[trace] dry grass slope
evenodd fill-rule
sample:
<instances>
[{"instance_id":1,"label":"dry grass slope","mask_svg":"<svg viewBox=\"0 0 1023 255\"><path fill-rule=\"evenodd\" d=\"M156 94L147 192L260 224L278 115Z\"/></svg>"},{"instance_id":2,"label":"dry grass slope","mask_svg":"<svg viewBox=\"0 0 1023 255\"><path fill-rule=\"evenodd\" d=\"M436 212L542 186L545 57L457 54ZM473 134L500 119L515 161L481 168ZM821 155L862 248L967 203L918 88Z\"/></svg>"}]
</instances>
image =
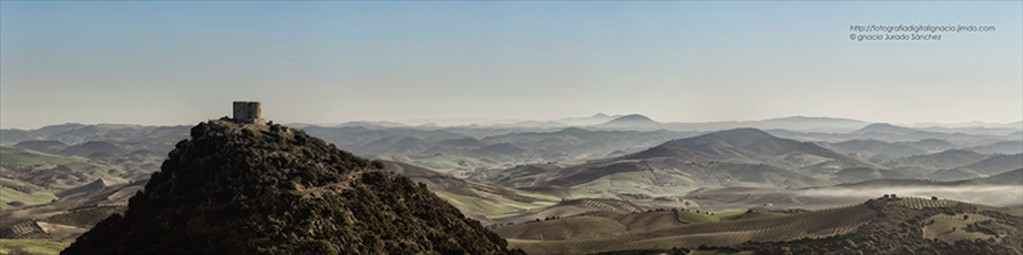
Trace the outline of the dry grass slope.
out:
<instances>
[{"instance_id":1,"label":"dry grass slope","mask_svg":"<svg viewBox=\"0 0 1023 255\"><path fill-rule=\"evenodd\" d=\"M909 197L907 198L884 198L870 200L864 204L879 215L864 226L849 234L816 239L805 239L774 242L746 243L736 247L745 250L755 250L759 253L774 254L911 254L1023 254L1023 232L1020 228L1023 224L1023 210L993 207L953 201Z\"/></svg>"},{"instance_id":2,"label":"dry grass slope","mask_svg":"<svg viewBox=\"0 0 1023 255\"><path fill-rule=\"evenodd\" d=\"M749 241L773 242L809 238L820 238L849 233L876 217L876 212L862 204L810 212L795 215L692 224L688 224L678 221L676 214L671 211L615 216L616 222L621 223L628 230L599 237L551 240L550 236L541 241L530 233L554 233L547 228L555 228L556 224L582 223L569 225L578 231L591 229L600 224L609 225L590 218L575 220L571 218L556 220L549 224L537 223L498 229L499 233L509 238L509 246L522 249L531 254L582 254L634 250L664 250L677 247L694 248L704 245L709 246L727 246L740 244ZM523 231L534 225L534 232Z\"/></svg>"}]
</instances>

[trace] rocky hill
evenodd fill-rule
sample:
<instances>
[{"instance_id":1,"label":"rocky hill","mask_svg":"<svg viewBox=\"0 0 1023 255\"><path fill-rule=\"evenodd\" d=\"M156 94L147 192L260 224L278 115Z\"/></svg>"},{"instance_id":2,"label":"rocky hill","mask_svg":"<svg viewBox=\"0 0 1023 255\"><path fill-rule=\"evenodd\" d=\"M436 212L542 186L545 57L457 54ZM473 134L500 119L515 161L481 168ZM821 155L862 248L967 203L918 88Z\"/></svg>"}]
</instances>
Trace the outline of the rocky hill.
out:
<instances>
[{"instance_id":1,"label":"rocky hill","mask_svg":"<svg viewBox=\"0 0 1023 255\"><path fill-rule=\"evenodd\" d=\"M123 214L114 214L77 239L63 254L361 254L365 253L414 254L508 254L505 241L430 192L422 185L400 175L382 171L383 164L362 159L299 131L278 125L240 125L222 119L199 124L191 129L191 138L180 142L142 191L130 199L129 209Z\"/></svg>"}]
</instances>

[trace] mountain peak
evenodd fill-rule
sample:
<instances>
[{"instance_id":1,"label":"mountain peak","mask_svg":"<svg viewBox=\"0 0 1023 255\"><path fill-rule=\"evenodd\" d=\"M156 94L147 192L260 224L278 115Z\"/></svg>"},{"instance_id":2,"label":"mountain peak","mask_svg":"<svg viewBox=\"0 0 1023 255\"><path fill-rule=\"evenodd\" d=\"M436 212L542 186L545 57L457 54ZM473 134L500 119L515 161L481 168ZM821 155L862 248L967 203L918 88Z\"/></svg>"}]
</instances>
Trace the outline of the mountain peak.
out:
<instances>
[{"instance_id":1,"label":"mountain peak","mask_svg":"<svg viewBox=\"0 0 1023 255\"><path fill-rule=\"evenodd\" d=\"M257 253L288 254L297 253L320 254L388 253L395 254L426 253L453 254L499 254L508 252L505 241L482 227L477 221L466 218L455 208L426 189L403 176L382 171L382 164L362 159L297 130L275 124L265 125L241 124L220 119L199 124L191 129L191 138L178 143L158 172L154 174L143 191L131 198L129 208L124 215L114 214L80 237L62 254L253 254Z\"/></svg>"},{"instance_id":2,"label":"mountain peak","mask_svg":"<svg viewBox=\"0 0 1023 255\"><path fill-rule=\"evenodd\" d=\"M740 148L763 141L776 140L784 140L773 136L761 130L753 128L739 128L735 129L714 132L694 137L672 140L650 149L646 151L634 154L630 157L645 157L670 155L677 156L683 156L691 158L698 158L710 155L716 155L733 148Z\"/></svg>"},{"instance_id":3,"label":"mountain peak","mask_svg":"<svg viewBox=\"0 0 1023 255\"><path fill-rule=\"evenodd\" d=\"M893 125L889 123L876 123L865 126L864 128L854 132L856 133L881 133L904 134L908 134L916 131L916 130L909 128Z\"/></svg>"},{"instance_id":4,"label":"mountain peak","mask_svg":"<svg viewBox=\"0 0 1023 255\"><path fill-rule=\"evenodd\" d=\"M657 123L657 122L646 116L639 114L630 114L628 115L622 116L614 119L608 122L609 123Z\"/></svg>"},{"instance_id":5,"label":"mountain peak","mask_svg":"<svg viewBox=\"0 0 1023 255\"><path fill-rule=\"evenodd\" d=\"M886 123L873 123L863 128L865 129L882 129L899 128L899 127L889 123L885 122Z\"/></svg>"},{"instance_id":6,"label":"mountain peak","mask_svg":"<svg viewBox=\"0 0 1023 255\"><path fill-rule=\"evenodd\" d=\"M779 138L759 129L753 128L738 128L734 129L714 132L693 138L691 142L700 143L716 143L712 141L720 141L736 147L745 147L750 145L767 141L791 141L789 140Z\"/></svg>"},{"instance_id":7,"label":"mountain peak","mask_svg":"<svg viewBox=\"0 0 1023 255\"><path fill-rule=\"evenodd\" d=\"M719 137L741 137L761 139L776 138L776 137L762 130L754 128L738 128L734 129L714 132L707 134Z\"/></svg>"},{"instance_id":8,"label":"mountain peak","mask_svg":"<svg viewBox=\"0 0 1023 255\"><path fill-rule=\"evenodd\" d=\"M638 114L630 114L615 118L602 124L596 125L597 128L617 129L638 130L650 130L663 129L664 127L662 124L653 120L648 117Z\"/></svg>"},{"instance_id":9,"label":"mountain peak","mask_svg":"<svg viewBox=\"0 0 1023 255\"><path fill-rule=\"evenodd\" d=\"M793 160L792 155L807 155L834 160L834 163L849 167L864 166L864 164L814 144L801 142L789 139L779 138L761 130L753 128L739 128L714 132L695 137L673 140L641 152L627 156L633 159L643 158L672 157L692 161L731 161L749 163L765 163L771 165L796 169L810 166L816 163ZM782 155L789 155L782 158L776 158Z\"/></svg>"}]
</instances>

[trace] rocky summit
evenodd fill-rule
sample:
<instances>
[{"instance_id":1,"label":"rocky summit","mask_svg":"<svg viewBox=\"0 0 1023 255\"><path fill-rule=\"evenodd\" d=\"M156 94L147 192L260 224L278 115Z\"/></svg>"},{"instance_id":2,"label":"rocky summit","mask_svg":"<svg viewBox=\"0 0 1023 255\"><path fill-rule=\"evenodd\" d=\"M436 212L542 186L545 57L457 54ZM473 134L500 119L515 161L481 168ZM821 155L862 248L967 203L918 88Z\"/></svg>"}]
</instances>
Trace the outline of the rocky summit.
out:
<instances>
[{"instance_id":1,"label":"rocky summit","mask_svg":"<svg viewBox=\"0 0 1023 255\"><path fill-rule=\"evenodd\" d=\"M123 214L114 214L77 239L63 254L421 254L505 254L519 252L507 250L505 240L482 227L479 222L465 217L458 210L418 184L403 176L382 171L383 164L360 158L297 130L274 124L240 124L224 119L201 123L191 129L191 138L180 142L144 188L130 199L129 209Z\"/></svg>"}]
</instances>

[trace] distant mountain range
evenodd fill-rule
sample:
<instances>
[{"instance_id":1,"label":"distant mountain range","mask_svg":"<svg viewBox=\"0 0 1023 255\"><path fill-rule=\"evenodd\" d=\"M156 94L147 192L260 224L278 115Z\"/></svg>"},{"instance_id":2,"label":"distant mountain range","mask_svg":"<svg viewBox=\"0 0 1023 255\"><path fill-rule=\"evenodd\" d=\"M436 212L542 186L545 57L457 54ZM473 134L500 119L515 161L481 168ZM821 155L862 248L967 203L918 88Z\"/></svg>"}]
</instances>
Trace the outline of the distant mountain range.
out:
<instances>
[{"instance_id":1,"label":"distant mountain range","mask_svg":"<svg viewBox=\"0 0 1023 255\"><path fill-rule=\"evenodd\" d=\"M804 141L813 141L833 143L854 140L878 140L892 143L899 142L920 142L919 146L944 146L939 144L927 144L935 142L942 143L951 143L955 147L962 148L986 146L990 146L1000 142L1023 140L1023 133L1015 132L1007 135L980 133L964 133L960 132L950 133L924 131L883 123L876 123L855 131L844 133L802 132L780 129L766 130L771 134L782 137ZM1017 150L1009 146L1003 147L991 147L991 149L1004 149Z\"/></svg>"},{"instance_id":2,"label":"distant mountain range","mask_svg":"<svg viewBox=\"0 0 1023 255\"><path fill-rule=\"evenodd\" d=\"M749 127L767 130L780 129L803 132L836 133L845 133L854 131L864 128L873 123L866 121L852 119L825 117L794 116L751 121L676 122L659 122L649 117L639 114L610 115L602 113L587 117L567 118L545 121L488 121L478 120L473 124L452 125L452 127L531 128L586 127L600 129L646 130L655 130L662 129L678 131L713 131ZM1003 136L1011 135L1023 129L1023 121L1010 123L992 123L978 122L945 124L939 123L922 123L914 124L907 127L920 131L944 133L956 133ZM432 126L437 127L434 123L417 127ZM389 121L390 126L401 125ZM882 123L889 126L895 125Z\"/></svg>"},{"instance_id":3,"label":"distant mountain range","mask_svg":"<svg viewBox=\"0 0 1023 255\"><path fill-rule=\"evenodd\" d=\"M746 127L758 128L776 137L800 141L811 141L844 157L860 161L873 168L897 167L901 158L937 153L951 149L970 150L982 154L1014 154L1023 152L1023 134L1018 131L1004 135L1004 126L961 131L957 126L947 130L929 131L883 123L870 123L857 120L800 116L756 121L692 123L661 123L640 114L620 115L598 114L594 116L548 121L541 125L479 125L444 127L435 125L409 126L394 122L353 122L330 126L307 125L302 128L313 135L365 157L409 163L464 177L477 170L510 168L516 165L551 162L572 162L614 157L640 152L670 140L691 137L714 131ZM111 159L126 157L161 157L173 148L174 144L189 134L186 126L86 125L73 123L45 127L33 130L0 129L2 143L54 154ZM924 167L917 175L947 169L949 164ZM568 127L559 121L581 125L577 127ZM780 167L789 167L778 162L773 163Z\"/></svg>"},{"instance_id":4,"label":"distant mountain range","mask_svg":"<svg viewBox=\"0 0 1023 255\"><path fill-rule=\"evenodd\" d=\"M1023 154L1016 154L1012 155L995 155L967 165L956 166L953 168L938 171L929 175L932 178L945 181L954 181L989 177L1005 173L1023 167ZM961 164L969 161L964 161L958 164Z\"/></svg>"},{"instance_id":5,"label":"distant mountain range","mask_svg":"<svg viewBox=\"0 0 1023 255\"><path fill-rule=\"evenodd\" d=\"M567 128L553 131L531 132L518 132L495 134L477 138L454 129L425 130L410 128L371 129L362 127L344 127L340 128L306 127L305 130L310 134L324 139L359 155L381 159L399 161L445 171L464 169L511 167L515 164L557 161L570 161L591 158L599 158L641 150L667 140L688 136L694 133L667 131L603 131L578 128Z\"/></svg>"},{"instance_id":6,"label":"distant mountain range","mask_svg":"<svg viewBox=\"0 0 1023 255\"><path fill-rule=\"evenodd\" d=\"M854 140L832 143L822 143L822 145L839 153L856 156L862 158L869 159L873 162L888 160L893 158L924 154L928 153L932 151L904 142L891 143L878 140L869 139L867 140ZM942 141L947 145L944 149L952 148L952 144Z\"/></svg>"},{"instance_id":7,"label":"distant mountain range","mask_svg":"<svg viewBox=\"0 0 1023 255\"><path fill-rule=\"evenodd\" d=\"M684 131L713 131L748 127L762 129L783 129L804 132L849 132L871 124L863 121L837 118L799 116L753 121L730 121L708 122L685 122L663 123L655 121L645 116L634 114L625 116L621 120L615 119L603 124L595 125L594 128L605 129L655 130L660 129Z\"/></svg>"},{"instance_id":8,"label":"distant mountain range","mask_svg":"<svg viewBox=\"0 0 1023 255\"><path fill-rule=\"evenodd\" d=\"M150 126L119 124L106 124L90 125L71 123L58 125L53 125L31 130L7 129L0 130L0 145L12 145L23 141L40 140L50 140L68 144L76 144L88 141L145 141L160 142L169 137L176 141L188 136L188 127L183 125L179 126Z\"/></svg>"}]
</instances>

